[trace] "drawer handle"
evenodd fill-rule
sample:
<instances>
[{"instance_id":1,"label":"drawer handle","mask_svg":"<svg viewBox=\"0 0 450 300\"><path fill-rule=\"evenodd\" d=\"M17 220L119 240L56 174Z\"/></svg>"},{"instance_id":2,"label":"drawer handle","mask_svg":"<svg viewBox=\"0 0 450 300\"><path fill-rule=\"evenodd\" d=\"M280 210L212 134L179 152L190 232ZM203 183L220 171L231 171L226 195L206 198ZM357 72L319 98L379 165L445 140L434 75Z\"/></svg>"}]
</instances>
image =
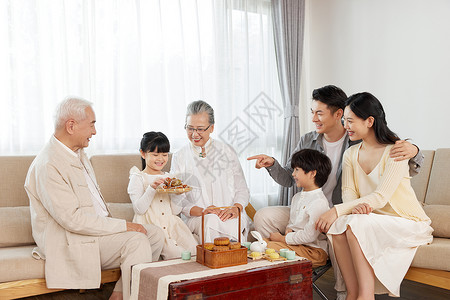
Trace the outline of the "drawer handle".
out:
<instances>
[{"instance_id":1,"label":"drawer handle","mask_svg":"<svg viewBox=\"0 0 450 300\"><path fill-rule=\"evenodd\" d=\"M202 293L197 293L199 294L189 295L186 297L186 300L199 300L203 299L202 295L203 297Z\"/></svg>"},{"instance_id":2,"label":"drawer handle","mask_svg":"<svg viewBox=\"0 0 450 300\"><path fill-rule=\"evenodd\" d=\"M299 283L303 281L303 275L301 274L294 274L289 277L289 283L291 284L295 284Z\"/></svg>"}]
</instances>

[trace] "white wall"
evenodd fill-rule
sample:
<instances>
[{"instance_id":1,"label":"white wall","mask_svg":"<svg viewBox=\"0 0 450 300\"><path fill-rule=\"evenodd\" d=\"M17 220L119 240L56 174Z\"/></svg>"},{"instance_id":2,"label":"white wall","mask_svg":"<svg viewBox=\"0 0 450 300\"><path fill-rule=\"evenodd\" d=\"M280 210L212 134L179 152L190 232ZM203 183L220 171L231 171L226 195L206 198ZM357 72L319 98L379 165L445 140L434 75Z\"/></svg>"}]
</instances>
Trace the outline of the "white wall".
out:
<instances>
[{"instance_id":1,"label":"white wall","mask_svg":"<svg viewBox=\"0 0 450 300\"><path fill-rule=\"evenodd\" d=\"M381 101L384 106L390 128L402 138L410 138L423 149L450 148L450 39L450 0L440 0L308 0L307 5L307 36L306 63L307 69L306 88L310 93L314 88L329 84L334 84L342 88L348 95L363 91L371 92Z\"/></svg>"}]
</instances>

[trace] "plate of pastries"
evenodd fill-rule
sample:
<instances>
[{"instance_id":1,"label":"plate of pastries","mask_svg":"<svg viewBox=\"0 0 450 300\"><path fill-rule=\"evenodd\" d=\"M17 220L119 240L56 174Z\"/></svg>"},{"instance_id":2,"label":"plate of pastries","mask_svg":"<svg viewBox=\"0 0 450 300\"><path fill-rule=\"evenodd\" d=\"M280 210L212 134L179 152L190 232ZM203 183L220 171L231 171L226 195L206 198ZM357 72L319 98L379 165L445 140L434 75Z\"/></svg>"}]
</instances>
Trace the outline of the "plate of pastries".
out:
<instances>
[{"instance_id":1,"label":"plate of pastries","mask_svg":"<svg viewBox=\"0 0 450 300\"><path fill-rule=\"evenodd\" d=\"M163 183L156 189L157 192L162 193L182 193L187 192L192 190L192 187L189 186L185 184L183 184L181 180L174 177L168 177L166 178L165 178Z\"/></svg>"},{"instance_id":2,"label":"plate of pastries","mask_svg":"<svg viewBox=\"0 0 450 300\"><path fill-rule=\"evenodd\" d=\"M260 252L256 251L250 252L247 257L253 260L264 259L266 259L272 262L275 261L287 260L286 259L286 258L281 256L278 252L271 248L267 248L266 250L265 248L265 252Z\"/></svg>"}]
</instances>

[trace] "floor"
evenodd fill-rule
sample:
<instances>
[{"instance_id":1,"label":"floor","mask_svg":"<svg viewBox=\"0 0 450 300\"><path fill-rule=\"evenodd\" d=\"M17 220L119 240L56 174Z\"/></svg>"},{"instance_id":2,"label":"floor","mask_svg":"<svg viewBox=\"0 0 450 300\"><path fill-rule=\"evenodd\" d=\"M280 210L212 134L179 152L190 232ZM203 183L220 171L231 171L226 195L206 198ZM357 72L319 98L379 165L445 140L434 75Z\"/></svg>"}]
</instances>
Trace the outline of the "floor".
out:
<instances>
[{"instance_id":1,"label":"floor","mask_svg":"<svg viewBox=\"0 0 450 300\"><path fill-rule=\"evenodd\" d=\"M72 299L87 300L108 299L112 292L114 287L115 283L108 283L103 285L100 289L91 290L87 290L81 293L79 290L70 290L64 291L48 294L37 296L22 298L22 300L66 300Z\"/></svg>"},{"instance_id":2,"label":"floor","mask_svg":"<svg viewBox=\"0 0 450 300\"><path fill-rule=\"evenodd\" d=\"M430 286L422 284L407 280L403 280L401 287L400 294L400 298L390 297L387 295L376 295L376 300L389 300L387 299L396 300L446 300L450 299L450 290L443 289ZM333 271L334 270L330 269L315 282L319 288L326 296L330 300L336 299L336 292L334 289L334 276ZM313 300L321 300L320 296L314 292L313 295Z\"/></svg>"},{"instance_id":3,"label":"floor","mask_svg":"<svg viewBox=\"0 0 450 300\"><path fill-rule=\"evenodd\" d=\"M377 295L375 300L386 300L390 299L407 300L446 300L450 299L450 290L442 289L429 286L407 280L404 280L401 286L401 298L393 298L386 295ZM108 299L114 287L114 283L110 283L108 284L104 284L101 289L95 290L89 290L81 293L77 290L64 291L45 295L23 298L27 300L61 300L76 299L85 300ZM336 292L333 287L334 285L334 279L333 270L331 269L315 282L329 300L334 300L336 297ZM314 291L313 296L313 300L322 300Z\"/></svg>"}]
</instances>

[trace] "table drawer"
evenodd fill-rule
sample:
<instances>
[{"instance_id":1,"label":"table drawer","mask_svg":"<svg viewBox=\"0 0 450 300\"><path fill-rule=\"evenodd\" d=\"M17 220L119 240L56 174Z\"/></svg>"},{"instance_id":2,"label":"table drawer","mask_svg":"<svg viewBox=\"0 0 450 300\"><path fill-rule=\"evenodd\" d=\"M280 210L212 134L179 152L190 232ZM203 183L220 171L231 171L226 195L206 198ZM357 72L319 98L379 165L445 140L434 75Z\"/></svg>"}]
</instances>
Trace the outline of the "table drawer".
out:
<instances>
[{"instance_id":1,"label":"table drawer","mask_svg":"<svg viewBox=\"0 0 450 300\"><path fill-rule=\"evenodd\" d=\"M312 273L311 262L307 261L297 261L277 265L262 267L238 272L212 276L203 278L187 280L169 284L169 299L257 299L306 299L312 299L312 284L311 275Z\"/></svg>"}]
</instances>

